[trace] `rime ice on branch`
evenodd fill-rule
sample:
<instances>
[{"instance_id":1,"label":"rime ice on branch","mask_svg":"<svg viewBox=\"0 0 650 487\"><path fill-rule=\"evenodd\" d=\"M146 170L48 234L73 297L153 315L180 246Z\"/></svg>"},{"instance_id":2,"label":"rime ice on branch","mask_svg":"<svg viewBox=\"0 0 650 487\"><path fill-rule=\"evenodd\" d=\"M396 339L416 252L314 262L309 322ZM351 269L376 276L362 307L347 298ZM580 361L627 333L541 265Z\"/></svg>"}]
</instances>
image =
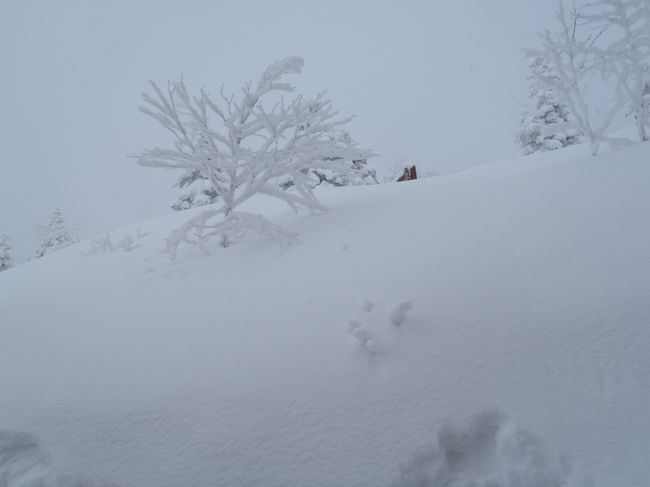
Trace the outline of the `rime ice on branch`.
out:
<instances>
[{"instance_id":1,"label":"rime ice on branch","mask_svg":"<svg viewBox=\"0 0 650 487\"><path fill-rule=\"evenodd\" d=\"M298 57L289 57L269 65L256 84L246 83L239 98L225 95L222 90L218 101L204 88L197 97L189 94L183 81L169 82L166 92L152 82L153 95L143 94L145 104L139 110L158 121L174 138L174 149L153 148L138 155L138 162L144 166L180 169L186 172L198 171L207 178L209 186L219 196L215 203L171 234L167 240L169 249L173 257L179 244L190 243L202 246L210 237L218 236L223 247L250 230L273 236L282 241L290 240L292 235L258 215L235 212L238 206L255 194L263 194L282 200L294 209L326 210L313 194L310 176L314 170L331 171L354 178L353 161L365 160L373 155L369 151L358 148L343 129L352 118L339 118L324 91L312 99L299 95L287 100L280 94L294 91L292 87L281 79L286 75L300 73L304 61ZM277 181L288 178L294 183L290 191L282 191Z\"/></svg>"},{"instance_id":2,"label":"rime ice on branch","mask_svg":"<svg viewBox=\"0 0 650 487\"><path fill-rule=\"evenodd\" d=\"M612 77L616 82L618 103L626 109L626 114L634 118L640 141L647 141L649 137L650 122L650 0L595 0L586 4L581 13L582 21L595 32L604 32L600 39L607 39L598 54L601 59L601 68L604 75Z\"/></svg>"},{"instance_id":3,"label":"rime ice on branch","mask_svg":"<svg viewBox=\"0 0 650 487\"><path fill-rule=\"evenodd\" d=\"M650 3L646 0L595 0L570 12L566 11L563 0L559 0L556 18L560 30L554 35L548 30L542 35L543 45L540 50L529 50L529 56L546 58L557 76L546 80L547 86L553 89L559 101L569 107L573 126L585 135L590 144L592 154L596 154L602 142L612 145L629 144L629 140L610 136L607 134L616 116L624 110L635 118L640 140L648 140L647 128L650 121L648 86L650 47ZM593 77L600 77L604 82L615 85L615 93L608 106L597 107L588 102L588 86ZM594 112L600 115L596 121Z\"/></svg>"}]
</instances>

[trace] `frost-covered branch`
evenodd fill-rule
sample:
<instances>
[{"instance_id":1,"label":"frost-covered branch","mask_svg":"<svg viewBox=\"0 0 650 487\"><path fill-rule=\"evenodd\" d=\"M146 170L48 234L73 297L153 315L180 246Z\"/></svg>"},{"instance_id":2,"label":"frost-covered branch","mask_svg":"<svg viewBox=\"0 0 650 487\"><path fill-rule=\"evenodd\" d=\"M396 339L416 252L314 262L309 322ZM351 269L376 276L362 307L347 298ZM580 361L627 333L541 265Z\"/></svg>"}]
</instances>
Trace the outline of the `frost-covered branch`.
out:
<instances>
[{"instance_id":1,"label":"frost-covered branch","mask_svg":"<svg viewBox=\"0 0 650 487\"><path fill-rule=\"evenodd\" d=\"M586 5L582 12L585 23L593 29L607 34L607 42L600 51L602 71L604 76L613 76L616 82L618 103L627 109L627 114L634 117L640 140L647 141L650 123L650 4L647 0L597 0Z\"/></svg>"},{"instance_id":2,"label":"frost-covered branch","mask_svg":"<svg viewBox=\"0 0 650 487\"><path fill-rule=\"evenodd\" d=\"M548 86L553 89L559 100L569 108L572 123L587 137L593 154L597 153L600 144L604 142L611 145L630 144L630 140L608 136L607 132L616 116L624 110L635 118L640 140L648 140L648 126L650 122L650 84L648 62L650 54L650 3L646 0L595 0L569 12L565 9L563 0L559 0L556 17L560 32L553 34L548 30L542 35L543 49L529 51L529 55L546 59L557 76L546 80ZM615 85L617 91L607 106L595 106L587 101L588 81L599 75L604 82ZM599 115L599 123L593 115L596 110Z\"/></svg>"},{"instance_id":3,"label":"frost-covered branch","mask_svg":"<svg viewBox=\"0 0 650 487\"><path fill-rule=\"evenodd\" d=\"M344 130L351 118L340 117L324 91L313 98L298 95L286 101L283 94L293 92L293 87L282 80L287 75L300 73L304 62L300 57L289 57L269 65L256 83L245 83L240 98L228 97L220 90L220 100L215 100L205 88L195 97L190 96L183 81L170 82L166 94L152 81L153 95L144 94L142 112L158 121L173 136L173 148L155 148L147 150L137 156L139 163L144 166L181 169L190 184L202 179L184 198L189 207L197 198L214 204L199 215L189 220L166 240L172 253L180 243L191 243L203 246L204 242L218 233L224 246L242 233L234 227L249 229L257 223L262 234L270 227L259 219L232 217L236 208L255 194L265 194L282 200L294 209L324 210L305 175L315 170L334 171L352 178L357 168L355 161L364 161L372 155L369 151L358 148ZM288 177L292 183L290 191L280 191L280 185ZM212 220L222 218L217 224Z\"/></svg>"},{"instance_id":4,"label":"frost-covered branch","mask_svg":"<svg viewBox=\"0 0 650 487\"><path fill-rule=\"evenodd\" d=\"M594 121L592 108L587 100L587 82L589 75L594 73L601 58L599 49L594 45L594 35L579 38L580 14L577 10L567 14L562 0L559 0L556 19L560 29L556 35L547 30L542 36L543 44L542 50L530 50L528 55L545 58L558 76L546 80L547 85L552 88L560 101L569 107L572 122L578 130L586 136L589 142L592 154L596 154L601 143L619 144L625 141L605 135L621 108L616 102L602 112L600 124Z\"/></svg>"}]
</instances>

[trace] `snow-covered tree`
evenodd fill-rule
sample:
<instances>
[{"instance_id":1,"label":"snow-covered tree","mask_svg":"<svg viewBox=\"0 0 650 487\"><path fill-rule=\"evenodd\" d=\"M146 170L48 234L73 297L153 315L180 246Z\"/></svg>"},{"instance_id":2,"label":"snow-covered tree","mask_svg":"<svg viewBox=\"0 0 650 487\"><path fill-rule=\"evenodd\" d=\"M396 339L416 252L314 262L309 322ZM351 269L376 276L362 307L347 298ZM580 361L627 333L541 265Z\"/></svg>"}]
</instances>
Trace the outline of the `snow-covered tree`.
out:
<instances>
[{"instance_id":1,"label":"snow-covered tree","mask_svg":"<svg viewBox=\"0 0 650 487\"><path fill-rule=\"evenodd\" d=\"M650 0L593 0L584 7L581 14L585 25L602 34L598 40L602 46L599 54L602 59L602 67L604 75L613 75L616 80L619 102L635 120L640 140L646 142L649 138L648 131L650 127L650 98L647 93L647 88L650 72Z\"/></svg>"},{"instance_id":2,"label":"snow-covered tree","mask_svg":"<svg viewBox=\"0 0 650 487\"><path fill-rule=\"evenodd\" d=\"M72 244L78 242L76 235L70 230L63 217L61 209L56 209L53 213L48 224L39 228L38 230L40 237L40 243L36 251L35 258L39 258L49 253L59 250Z\"/></svg>"},{"instance_id":3,"label":"snow-covered tree","mask_svg":"<svg viewBox=\"0 0 650 487\"><path fill-rule=\"evenodd\" d=\"M326 157L326 161L340 161L347 166L345 171L339 171L336 167L332 168L324 168L316 167L303 170L302 173L308 178L307 183L312 189L324 183L334 186L362 185L375 184L379 183L375 169L369 165L367 159L359 159L346 161L342 161L340 157L336 156ZM333 140L340 140L352 146L356 145L346 130L339 130L332 133L329 137ZM280 185L283 189L290 189L294 184L292 177L288 175L279 181Z\"/></svg>"},{"instance_id":4,"label":"snow-covered tree","mask_svg":"<svg viewBox=\"0 0 650 487\"><path fill-rule=\"evenodd\" d=\"M179 211L188 209L194 207L207 205L215 202L218 196L219 196L214 186L206 176L202 173L200 169L185 170L174 186L181 190L171 205L172 209Z\"/></svg>"},{"instance_id":5,"label":"snow-covered tree","mask_svg":"<svg viewBox=\"0 0 650 487\"><path fill-rule=\"evenodd\" d=\"M346 161L348 169L345 173L331 169L323 169L317 168L305 169L300 172L307 177L307 184L313 189L324 183L335 186L378 184L376 172L368 163L366 159ZM191 169L184 172L174 185L181 190L172 204L172 208L178 211L214 203L219 195L215 187L200 169ZM289 175L278 179L278 185L284 190L288 190L294 186L293 178ZM340 137L349 137L348 133L342 132Z\"/></svg>"},{"instance_id":6,"label":"snow-covered tree","mask_svg":"<svg viewBox=\"0 0 650 487\"><path fill-rule=\"evenodd\" d=\"M283 200L294 209L326 210L311 191L310 176L312 170L330 170L352 176L350 161L367 159L372 153L361 149L343 134L349 118L340 119L324 92L312 98L296 96L287 101L281 95L294 89L281 79L286 75L300 73L304 62L299 57L289 57L269 65L256 84L246 83L239 99L221 94L220 103L204 88L197 96L190 96L183 81L169 82L166 93L152 81L153 95L143 94L145 104L139 110L155 119L172 134L175 143L171 149L153 148L138 155L138 162L144 166L180 169L184 171L198 171L206 177L218 195L216 202L198 215L190 219L167 239L169 250L174 256L179 243L196 243L205 251L203 244L211 237L217 236L224 247L250 229L285 241L293 235L257 215L236 211L241 204L257 193ZM277 182L289 176L294 183L290 191L283 191Z\"/></svg>"},{"instance_id":7,"label":"snow-covered tree","mask_svg":"<svg viewBox=\"0 0 650 487\"><path fill-rule=\"evenodd\" d=\"M0 271L7 270L15 265L13 254L12 242L8 234L0 233Z\"/></svg>"},{"instance_id":8,"label":"snow-covered tree","mask_svg":"<svg viewBox=\"0 0 650 487\"><path fill-rule=\"evenodd\" d=\"M530 77L529 96L534 106L523 113L521 127L516 136L516 142L521 148L521 155L528 155L540 151L547 151L561 148L581 142L581 132L572 126L569 119L569 112L568 107L557 99L552 86L557 80L557 75L543 57L535 56L530 63Z\"/></svg>"},{"instance_id":9,"label":"snow-covered tree","mask_svg":"<svg viewBox=\"0 0 650 487\"><path fill-rule=\"evenodd\" d=\"M604 64L603 50L595 44L601 38L601 32L595 31L586 23L582 11L576 10L567 13L563 0L559 0L556 15L559 31L553 35L549 29L542 35L543 45L541 49L527 51L531 58L540 57L547 60L556 76L543 80L546 85L554 91L558 101L568 107L571 123L576 130L585 135L590 145L592 154L596 154L601 143L624 144L630 142L625 139L608 136L607 133L615 117L624 108L616 100L608 106L595 110L588 100L588 80L598 73L605 79L608 74ZM593 111L598 111L600 115L598 123L593 118Z\"/></svg>"}]
</instances>

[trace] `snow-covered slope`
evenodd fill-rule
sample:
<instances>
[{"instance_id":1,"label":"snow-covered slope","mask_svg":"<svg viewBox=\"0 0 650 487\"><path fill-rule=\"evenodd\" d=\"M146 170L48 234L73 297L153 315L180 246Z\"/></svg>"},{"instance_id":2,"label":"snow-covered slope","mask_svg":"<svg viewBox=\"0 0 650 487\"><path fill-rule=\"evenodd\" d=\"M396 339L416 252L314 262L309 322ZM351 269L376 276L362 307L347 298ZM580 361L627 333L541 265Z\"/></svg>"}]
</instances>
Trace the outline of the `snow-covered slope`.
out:
<instances>
[{"instance_id":1,"label":"snow-covered slope","mask_svg":"<svg viewBox=\"0 0 650 487\"><path fill-rule=\"evenodd\" d=\"M50 470L123 486L386 486L399 479L401 464L429 468L433 458L415 449L440 443L452 478L486 481L491 465L503 464L508 445L528 460L516 460L547 473L554 469L542 457L556 451L570 455L575 472L570 481L591 477L597 487L639 487L650 483L650 149L639 146L604 155L562 161L558 154L501 162L457 174L406 183L323 191L322 198L332 209L324 215L294 215L266 200L254 201L275 221L300 234L301 243L286 249L252 235L226 250L215 246L208 258L187 246L173 263L161 252L165 235L190 213L176 214L140 225L141 239L134 228L114 232L115 242L130 232L136 249L84 256L87 242L0 274L0 431L0 484L19 485ZM463 428L469 417L496 409L549 445L548 449L489 414L480 417L465 436L440 427L448 421ZM496 443L482 434L491 427L511 432ZM557 485L513 480L508 485ZM407 469L402 478L404 485L415 485Z\"/></svg>"}]
</instances>

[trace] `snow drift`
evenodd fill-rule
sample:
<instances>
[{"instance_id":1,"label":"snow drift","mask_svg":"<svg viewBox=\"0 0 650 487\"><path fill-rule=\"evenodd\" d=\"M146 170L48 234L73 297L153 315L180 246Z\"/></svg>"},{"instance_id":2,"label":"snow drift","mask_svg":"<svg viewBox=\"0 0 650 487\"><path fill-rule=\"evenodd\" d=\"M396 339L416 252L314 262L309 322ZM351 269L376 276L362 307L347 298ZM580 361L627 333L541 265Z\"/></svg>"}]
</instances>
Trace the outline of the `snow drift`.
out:
<instances>
[{"instance_id":1,"label":"snow drift","mask_svg":"<svg viewBox=\"0 0 650 487\"><path fill-rule=\"evenodd\" d=\"M50 471L123 486L363 486L414 485L413 464L421 461L427 475L457 483L536 487L547 477L560 486L590 476L597 487L646 486L650 477L650 326L650 149L642 145L592 158L571 149L494 164L456 174L399 184L325 190L319 196L332 210L317 216L291 214L271 200L252 200L246 211L262 211L270 220L299 235L301 243L285 249L253 235L225 250L215 244L205 258L197 247L182 247L175 262L160 252L166 236L195 210L174 214L102 237L103 244L82 243L0 274L0 430L29 432L48 453ZM498 425L486 432L486 461L474 449L477 425L435 436L444 423L462 425L471 417L489 410L502 410L517 428L499 420L479 420L478 425ZM0 465L0 479L17 486L14 460ZM395 303L413 303L397 327L391 320ZM451 444L468 460L448 463ZM567 471L558 454L570 455L574 474ZM509 473L527 471L518 484ZM423 458L421 448L434 444ZM531 450L532 461L519 456Z\"/></svg>"}]
</instances>

